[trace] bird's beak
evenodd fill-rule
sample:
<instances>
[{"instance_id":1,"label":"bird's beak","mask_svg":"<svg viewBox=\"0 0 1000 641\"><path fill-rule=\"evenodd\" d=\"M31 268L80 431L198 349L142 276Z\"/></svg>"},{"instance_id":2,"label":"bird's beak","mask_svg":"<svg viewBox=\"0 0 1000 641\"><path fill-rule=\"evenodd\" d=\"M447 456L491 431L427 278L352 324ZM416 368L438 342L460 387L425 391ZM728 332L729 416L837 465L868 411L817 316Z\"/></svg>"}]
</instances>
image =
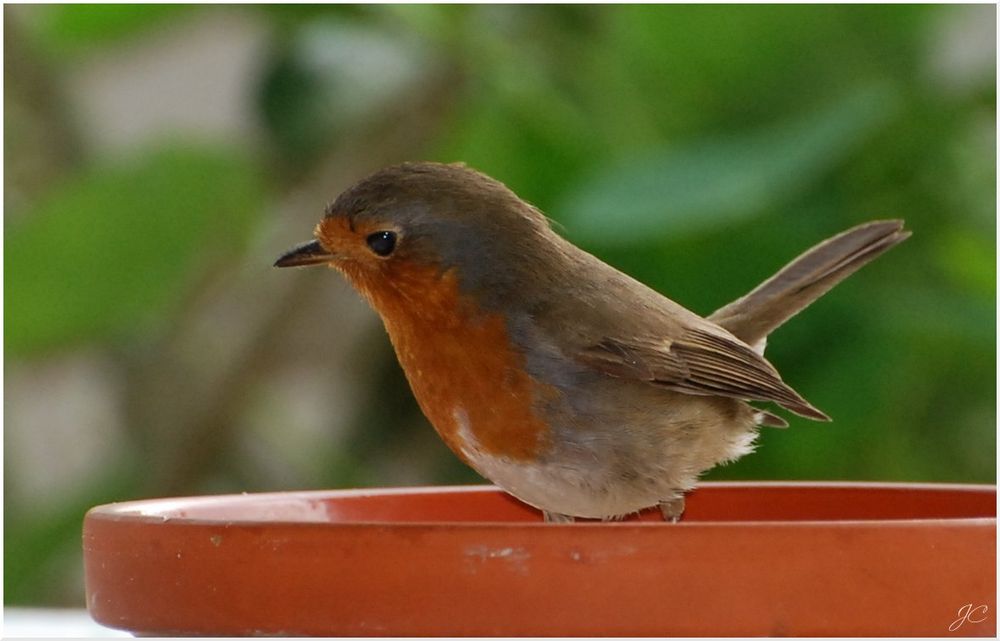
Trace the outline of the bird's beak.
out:
<instances>
[{"instance_id":1,"label":"bird's beak","mask_svg":"<svg viewBox=\"0 0 1000 641\"><path fill-rule=\"evenodd\" d=\"M274 264L275 267L289 267L315 265L329 262L336 257L324 249L318 241L314 240L299 245L283 254Z\"/></svg>"}]
</instances>

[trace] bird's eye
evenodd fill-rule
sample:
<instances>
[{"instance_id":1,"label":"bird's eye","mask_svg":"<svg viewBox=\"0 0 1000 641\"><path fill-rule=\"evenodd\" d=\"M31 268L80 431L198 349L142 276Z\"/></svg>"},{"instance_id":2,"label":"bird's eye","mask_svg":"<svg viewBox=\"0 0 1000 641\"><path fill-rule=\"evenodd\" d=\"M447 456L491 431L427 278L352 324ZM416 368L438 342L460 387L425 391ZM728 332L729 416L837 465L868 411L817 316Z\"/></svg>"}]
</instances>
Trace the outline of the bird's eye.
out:
<instances>
[{"instance_id":1,"label":"bird's eye","mask_svg":"<svg viewBox=\"0 0 1000 641\"><path fill-rule=\"evenodd\" d=\"M390 231L378 231L367 236L366 241L371 250L377 255L384 257L390 255L393 251L395 247L397 238L395 233Z\"/></svg>"}]
</instances>

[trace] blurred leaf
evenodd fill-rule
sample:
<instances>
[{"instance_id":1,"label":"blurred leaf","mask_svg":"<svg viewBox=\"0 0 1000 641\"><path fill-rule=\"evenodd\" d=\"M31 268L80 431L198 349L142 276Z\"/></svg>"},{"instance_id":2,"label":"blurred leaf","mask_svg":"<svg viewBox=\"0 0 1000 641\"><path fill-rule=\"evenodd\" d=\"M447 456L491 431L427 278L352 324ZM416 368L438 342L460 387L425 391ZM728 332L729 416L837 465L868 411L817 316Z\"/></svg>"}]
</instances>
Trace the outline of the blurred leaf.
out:
<instances>
[{"instance_id":1,"label":"blurred leaf","mask_svg":"<svg viewBox=\"0 0 1000 641\"><path fill-rule=\"evenodd\" d=\"M230 252L247 230L263 199L255 171L245 158L217 151L172 149L159 151L123 165L96 167L53 191L50 197L5 231L5 343L9 354L22 355L71 342L97 338L126 329L150 319L176 300L206 250Z\"/></svg>"},{"instance_id":2,"label":"blurred leaf","mask_svg":"<svg viewBox=\"0 0 1000 641\"><path fill-rule=\"evenodd\" d=\"M370 7L366 5L336 4L301 4L281 3L263 4L252 5L254 9L264 14L271 23L282 28L296 28L303 23L312 21L323 17L332 15L349 18L362 18Z\"/></svg>"},{"instance_id":3,"label":"blurred leaf","mask_svg":"<svg viewBox=\"0 0 1000 641\"><path fill-rule=\"evenodd\" d=\"M54 4L44 6L33 15L32 29L36 38L45 51L58 57L69 57L114 41L142 33L184 12L196 9L195 5L165 4L132 5L118 4Z\"/></svg>"},{"instance_id":4,"label":"blurred leaf","mask_svg":"<svg viewBox=\"0 0 1000 641\"><path fill-rule=\"evenodd\" d=\"M924 53L925 43L918 37L933 9L919 6L803 5L622 5L607 13L595 47L589 43L583 56L600 57L600 66L616 70L601 75L604 82L593 84L594 98L603 97L606 117L615 118L622 92L646 106L659 131L673 137L707 129L735 129L753 126L777 113L788 113L788 107L835 99L844 92L890 78L896 81L916 56ZM621 123L626 128L634 117L631 108ZM606 37L612 46L600 47Z\"/></svg>"},{"instance_id":5,"label":"blurred leaf","mask_svg":"<svg viewBox=\"0 0 1000 641\"><path fill-rule=\"evenodd\" d=\"M407 95L418 87L434 67L430 54L416 38L403 38L369 27L327 17L305 23L296 29L287 50L280 53L265 76L261 96L263 113L268 126L291 162L302 163L329 146L331 139L354 128L377 121L405 103Z\"/></svg>"},{"instance_id":6,"label":"blurred leaf","mask_svg":"<svg viewBox=\"0 0 1000 641\"><path fill-rule=\"evenodd\" d=\"M843 160L893 114L897 96L883 87L871 87L860 90L825 110L794 121L735 136L693 141L689 145L656 149L617 161L580 184L553 212L583 240L598 240L605 245L630 243L724 225L775 206L812 185Z\"/></svg>"},{"instance_id":7,"label":"blurred leaf","mask_svg":"<svg viewBox=\"0 0 1000 641\"><path fill-rule=\"evenodd\" d=\"M565 57L577 55L581 34L567 31L567 25L555 20L557 16L578 26L578 8L504 5L477 5L467 8L466 33L458 60L465 76L460 100L450 119L451 126L435 147L431 156L446 161L462 161L517 188L518 195L531 202L547 208L553 195L562 192L568 178L586 164L586 159L601 152L596 139L593 117L567 80L578 75L596 84L598 80L581 72L567 73Z\"/></svg>"},{"instance_id":8,"label":"blurred leaf","mask_svg":"<svg viewBox=\"0 0 1000 641\"><path fill-rule=\"evenodd\" d=\"M42 603L65 605L77 605L61 601L79 589L75 586L71 588L52 580L61 572L77 577L82 567L81 532L84 515L89 508L133 496L144 471L138 457L109 468L104 476L67 492L40 514L37 505L13 505L5 499L4 541L6 550L17 551L4 557L4 604L36 605Z\"/></svg>"},{"instance_id":9,"label":"blurred leaf","mask_svg":"<svg viewBox=\"0 0 1000 641\"><path fill-rule=\"evenodd\" d=\"M948 230L942 234L934 245L935 257L942 270L946 272L957 287L965 288L979 295L985 300L992 298L995 303L996 283L996 269L997 259L995 239L975 233L960 233L956 230Z\"/></svg>"}]
</instances>

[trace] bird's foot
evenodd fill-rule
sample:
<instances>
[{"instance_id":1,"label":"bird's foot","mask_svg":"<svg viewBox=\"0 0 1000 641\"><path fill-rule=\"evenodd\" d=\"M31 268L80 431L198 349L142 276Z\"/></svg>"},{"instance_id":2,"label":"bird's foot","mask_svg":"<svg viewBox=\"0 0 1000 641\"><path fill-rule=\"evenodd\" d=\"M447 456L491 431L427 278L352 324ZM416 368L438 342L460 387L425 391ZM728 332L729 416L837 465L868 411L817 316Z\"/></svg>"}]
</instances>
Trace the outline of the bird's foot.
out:
<instances>
[{"instance_id":1,"label":"bird's foot","mask_svg":"<svg viewBox=\"0 0 1000 641\"><path fill-rule=\"evenodd\" d=\"M685 500L683 496L667 501L661 501L658 505L664 520L673 523L677 523L681 518L685 509Z\"/></svg>"},{"instance_id":2,"label":"bird's foot","mask_svg":"<svg viewBox=\"0 0 1000 641\"><path fill-rule=\"evenodd\" d=\"M574 517L567 515L552 512L544 511L543 510L544 522L549 523L574 523Z\"/></svg>"}]
</instances>

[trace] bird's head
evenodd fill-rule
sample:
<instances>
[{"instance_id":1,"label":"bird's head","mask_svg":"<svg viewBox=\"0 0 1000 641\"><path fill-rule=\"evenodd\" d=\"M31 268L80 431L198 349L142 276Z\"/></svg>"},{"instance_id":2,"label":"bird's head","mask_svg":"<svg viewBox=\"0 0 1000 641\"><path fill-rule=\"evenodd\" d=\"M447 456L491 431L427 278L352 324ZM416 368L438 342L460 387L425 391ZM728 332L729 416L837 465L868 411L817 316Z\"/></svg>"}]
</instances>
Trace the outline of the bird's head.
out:
<instances>
[{"instance_id":1,"label":"bird's head","mask_svg":"<svg viewBox=\"0 0 1000 641\"><path fill-rule=\"evenodd\" d=\"M387 167L355 184L336 198L315 230L315 239L284 254L274 265L281 267L328 264L343 272L356 288L382 312L386 300L393 297L418 302L434 294L434 289L451 283L458 286L463 294L475 296L486 308L516 296L526 285L525 280L540 272L538 264L561 245L542 213L523 201L501 183L462 165L419 162Z\"/></svg>"}]
</instances>

